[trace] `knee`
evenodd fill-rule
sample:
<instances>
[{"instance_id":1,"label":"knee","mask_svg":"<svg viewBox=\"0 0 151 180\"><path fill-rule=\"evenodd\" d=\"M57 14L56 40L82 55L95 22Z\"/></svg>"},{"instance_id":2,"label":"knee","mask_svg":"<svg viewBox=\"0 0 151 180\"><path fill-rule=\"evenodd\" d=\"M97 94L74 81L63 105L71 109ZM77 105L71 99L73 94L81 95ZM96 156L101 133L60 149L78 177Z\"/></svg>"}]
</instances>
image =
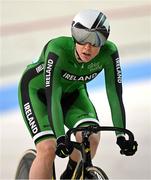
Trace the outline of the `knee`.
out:
<instances>
[{"instance_id":1,"label":"knee","mask_svg":"<svg viewBox=\"0 0 151 180\"><path fill-rule=\"evenodd\" d=\"M96 133L98 134L92 134L89 138L91 147L93 147L97 148L100 141L100 133Z\"/></svg>"},{"instance_id":2,"label":"knee","mask_svg":"<svg viewBox=\"0 0 151 180\"><path fill-rule=\"evenodd\" d=\"M89 137L91 150L91 157L93 158L95 156L100 140L100 133L96 133L98 134L93 134Z\"/></svg>"},{"instance_id":3,"label":"knee","mask_svg":"<svg viewBox=\"0 0 151 180\"><path fill-rule=\"evenodd\" d=\"M46 139L48 140L44 140L40 142L36 145L37 155L38 156L39 156L45 159L50 159L54 160L55 156L56 146L56 141L53 139L48 139L50 140Z\"/></svg>"}]
</instances>

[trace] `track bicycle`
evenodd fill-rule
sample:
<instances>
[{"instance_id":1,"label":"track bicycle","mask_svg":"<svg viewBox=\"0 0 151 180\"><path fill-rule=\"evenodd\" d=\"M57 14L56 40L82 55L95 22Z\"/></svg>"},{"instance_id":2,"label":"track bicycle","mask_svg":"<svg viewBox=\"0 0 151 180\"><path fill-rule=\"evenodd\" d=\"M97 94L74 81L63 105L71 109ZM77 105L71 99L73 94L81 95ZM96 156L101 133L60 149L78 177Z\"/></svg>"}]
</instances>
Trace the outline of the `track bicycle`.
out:
<instances>
[{"instance_id":1,"label":"track bicycle","mask_svg":"<svg viewBox=\"0 0 151 180\"><path fill-rule=\"evenodd\" d=\"M73 128L67 131L66 136L66 143L72 143L73 147L77 149L81 152L82 158L82 159L78 164L73 174L72 179L96 179L105 180L109 179L105 172L99 167L93 165L91 157L90 146L89 137L92 133L96 133L100 131L117 131L125 133L128 137L129 141L133 142L134 141L134 137L132 132L127 129L115 127L103 126L96 126L92 125L90 126ZM32 149L28 150L27 150L21 159L19 164L17 170L16 174L15 179L29 179L29 172L31 165L33 161L36 156L36 151ZM71 140L71 135L77 133L75 132L81 131L82 133L82 143L79 143ZM56 179L55 167L55 163L54 161L53 168L53 175L52 179ZM121 154L123 153L121 149Z\"/></svg>"}]
</instances>

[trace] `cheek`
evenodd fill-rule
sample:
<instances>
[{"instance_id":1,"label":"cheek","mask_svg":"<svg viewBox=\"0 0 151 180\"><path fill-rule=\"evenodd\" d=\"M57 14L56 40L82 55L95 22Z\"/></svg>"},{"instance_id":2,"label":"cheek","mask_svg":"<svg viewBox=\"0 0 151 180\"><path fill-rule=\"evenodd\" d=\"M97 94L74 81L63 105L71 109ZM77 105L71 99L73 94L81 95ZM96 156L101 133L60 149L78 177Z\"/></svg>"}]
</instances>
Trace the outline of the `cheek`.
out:
<instances>
[{"instance_id":1,"label":"cheek","mask_svg":"<svg viewBox=\"0 0 151 180\"><path fill-rule=\"evenodd\" d=\"M80 48L77 46L76 45L76 50L78 53L79 55L80 52Z\"/></svg>"},{"instance_id":2,"label":"cheek","mask_svg":"<svg viewBox=\"0 0 151 180\"><path fill-rule=\"evenodd\" d=\"M94 57L97 56L100 50L101 49L96 49L94 50L93 51L93 55Z\"/></svg>"},{"instance_id":3,"label":"cheek","mask_svg":"<svg viewBox=\"0 0 151 180\"><path fill-rule=\"evenodd\" d=\"M80 48L78 46L76 49L78 53L80 52Z\"/></svg>"}]
</instances>

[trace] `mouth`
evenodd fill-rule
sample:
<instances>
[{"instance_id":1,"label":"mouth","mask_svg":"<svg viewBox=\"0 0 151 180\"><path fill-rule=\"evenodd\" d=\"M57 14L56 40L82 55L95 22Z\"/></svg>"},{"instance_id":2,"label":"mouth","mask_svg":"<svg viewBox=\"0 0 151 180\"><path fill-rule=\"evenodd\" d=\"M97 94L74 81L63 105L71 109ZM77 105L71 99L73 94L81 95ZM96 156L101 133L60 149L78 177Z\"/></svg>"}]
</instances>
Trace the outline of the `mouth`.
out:
<instances>
[{"instance_id":1,"label":"mouth","mask_svg":"<svg viewBox=\"0 0 151 180\"><path fill-rule=\"evenodd\" d=\"M83 52L81 58L83 61L88 62L91 58L91 54L89 53Z\"/></svg>"},{"instance_id":2,"label":"mouth","mask_svg":"<svg viewBox=\"0 0 151 180\"><path fill-rule=\"evenodd\" d=\"M81 53L85 56L90 57L92 55L89 53L85 52Z\"/></svg>"}]
</instances>

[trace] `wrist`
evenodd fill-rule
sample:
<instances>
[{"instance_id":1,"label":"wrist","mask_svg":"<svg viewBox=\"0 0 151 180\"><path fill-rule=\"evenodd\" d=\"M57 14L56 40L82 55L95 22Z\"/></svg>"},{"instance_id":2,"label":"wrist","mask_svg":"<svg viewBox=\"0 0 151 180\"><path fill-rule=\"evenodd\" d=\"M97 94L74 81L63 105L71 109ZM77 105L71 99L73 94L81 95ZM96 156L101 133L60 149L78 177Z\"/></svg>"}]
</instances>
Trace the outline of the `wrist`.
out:
<instances>
[{"instance_id":1,"label":"wrist","mask_svg":"<svg viewBox=\"0 0 151 180\"><path fill-rule=\"evenodd\" d=\"M116 137L118 139L125 139L125 135L123 134L117 134Z\"/></svg>"},{"instance_id":2,"label":"wrist","mask_svg":"<svg viewBox=\"0 0 151 180\"><path fill-rule=\"evenodd\" d=\"M56 141L57 141L57 144L65 142L65 136L63 135L61 136L59 136Z\"/></svg>"},{"instance_id":3,"label":"wrist","mask_svg":"<svg viewBox=\"0 0 151 180\"><path fill-rule=\"evenodd\" d=\"M122 137L126 138L125 137L125 135L123 134L117 134L116 136L117 138Z\"/></svg>"}]
</instances>

